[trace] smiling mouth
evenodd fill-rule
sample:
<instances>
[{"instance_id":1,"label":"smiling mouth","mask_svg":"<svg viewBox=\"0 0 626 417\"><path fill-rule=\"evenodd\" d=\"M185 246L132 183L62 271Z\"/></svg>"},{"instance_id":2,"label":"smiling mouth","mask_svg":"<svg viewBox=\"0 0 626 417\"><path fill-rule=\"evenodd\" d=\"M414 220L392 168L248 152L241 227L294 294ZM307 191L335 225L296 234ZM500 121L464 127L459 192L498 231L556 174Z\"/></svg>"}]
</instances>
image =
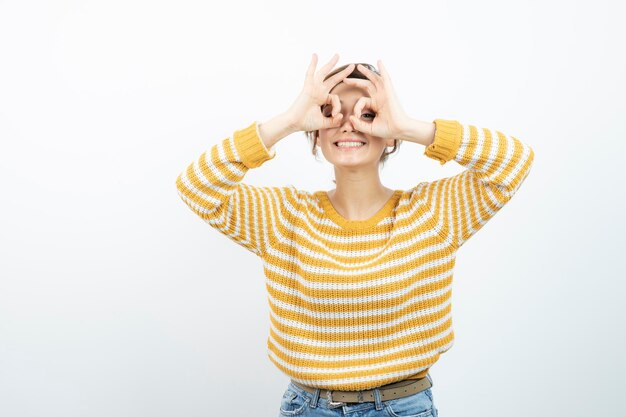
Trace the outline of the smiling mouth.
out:
<instances>
[{"instance_id":1,"label":"smiling mouth","mask_svg":"<svg viewBox=\"0 0 626 417\"><path fill-rule=\"evenodd\" d=\"M343 146L339 146L339 142L340 141L332 143L337 147L347 148L354 147L360 147L366 145L366 142L362 141L351 141L349 142L345 141L342 143L359 143L363 145L356 145L358 146L353 145Z\"/></svg>"}]
</instances>

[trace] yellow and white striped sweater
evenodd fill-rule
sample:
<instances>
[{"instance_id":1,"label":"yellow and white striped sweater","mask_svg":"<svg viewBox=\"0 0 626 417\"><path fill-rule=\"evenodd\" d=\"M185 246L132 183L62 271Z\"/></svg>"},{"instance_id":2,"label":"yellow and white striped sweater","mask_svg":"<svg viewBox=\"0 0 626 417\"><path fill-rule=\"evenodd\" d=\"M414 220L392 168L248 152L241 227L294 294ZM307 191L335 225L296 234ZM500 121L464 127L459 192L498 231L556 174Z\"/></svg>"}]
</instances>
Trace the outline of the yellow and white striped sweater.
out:
<instances>
[{"instance_id":1,"label":"yellow and white striped sweater","mask_svg":"<svg viewBox=\"0 0 626 417\"><path fill-rule=\"evenodd\" d=\"M435 119L436 130L434 142L426 148L424 154L443 163L453 159L468 169L457 175L430 182L422 182L408 190L397 190L381 209L368 220L348 220L334 209L325 191L309 192L292 187L255 187L241 182L248 169L258 167L275 156L275 149L268 150L260 138L256 122L217 143L192 163L177 177L176 184L180 197L204 221L262 259L270 310L270 328L267 342L269 358L282 372L294 380L307 385L338 390L364 390L403 379L424 377L440 355L452 346L454 337L451 314L451 289L456 251L512 197L529 172L534 156L532 148L511 136L451 120Z\"/></svg>"}]
</instances>

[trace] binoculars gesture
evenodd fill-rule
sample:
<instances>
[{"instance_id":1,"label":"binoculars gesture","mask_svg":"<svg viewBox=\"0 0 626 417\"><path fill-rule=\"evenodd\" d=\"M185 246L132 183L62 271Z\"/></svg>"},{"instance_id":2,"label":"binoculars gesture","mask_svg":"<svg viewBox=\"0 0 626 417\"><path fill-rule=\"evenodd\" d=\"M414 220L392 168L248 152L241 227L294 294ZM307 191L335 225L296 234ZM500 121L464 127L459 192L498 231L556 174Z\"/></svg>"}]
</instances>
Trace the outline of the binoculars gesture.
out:
<instances>
[{"instance_id":1,"label":"binoculars gesture","mask_svg":"<svg viewBox=\"0 0 626 417\"><path fill-rule=\"evenodd\" d=\"M400 104L392 84L390 76L382 62L378 60L379 74L360 64L356 67L368 80L350 78L343 80L345 84L364 88L368 93L370 97L361 97L355 105L354 112L350 119L356 129L367 134L386 139L401 139L407 125L410 125L410 118L405 112ZM372 122L366 122L361 119L361 114L365 108L377 113Z\"/></svg>"},{"instance_id":2,"label":"binoculars gesture","mask_svg":"<svg viewBox=\"0 0 626 417\"><path fill-rule=\"evenodd\" d=\"M343 70L324 81L324 79L331 71L339 59L339 55L335 54L332 59L316 72L317 61L318 59L317 54L313 54L310 64L306 73L305 82L300 94L287 112L295 131L312 131L323 129L339 127L342 123L343 115L340 111L341 107L338 95L329 93L337 84L345 79L354 69L354 64L351 64ZM331 118L323 115L321 107L328 104L332 106Z\"/></svg>"}]
</instances>

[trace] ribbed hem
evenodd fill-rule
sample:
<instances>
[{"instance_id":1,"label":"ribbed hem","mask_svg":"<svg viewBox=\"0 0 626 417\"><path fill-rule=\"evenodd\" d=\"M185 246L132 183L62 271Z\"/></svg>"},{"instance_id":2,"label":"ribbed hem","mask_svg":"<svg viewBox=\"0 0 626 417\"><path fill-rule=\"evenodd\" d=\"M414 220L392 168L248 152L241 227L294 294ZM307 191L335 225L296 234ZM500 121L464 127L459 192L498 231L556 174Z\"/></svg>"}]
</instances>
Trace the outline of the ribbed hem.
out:
<instances>
[{"instance_id":1,"label":"ribbed hem","mask_svg":"<svg viewBox=\"0 0 626 417\"><path fill-rule=\"evenodd\" d=\"M425 377L428 375L429 371L430 368L426 368L428 369L423 370L416 374L410 376L405 379L420 379Z\"/></svg>"},{"instance_id":2,"label":"ribbed hem","mask_svg":"<svg viewBox=\"0 0 626 417\"><path fill-rule=\"evenodd\" d=\"M250 126L234 132L233 138L234 140L235 146L243 164L249 168L253 168L258 167L268 160L275 158L275 150L270 151L268 150L260 137L258 129L258 124L255 120Z\"/></svg>"},{"instance_id":3,"label":"ribbed hem","mask_svg":"<svg viewBox=\"0 0 626 417\"><path fill-rule=\"evenodd\" d=\"M462 125L457 121L451 120L435 119L434 122L436 126L434 142L425 148L424 154L429 157L440 161L441 165L454 158L458 151L461 143L462 135Z\"/></svg>"}]
</instances>

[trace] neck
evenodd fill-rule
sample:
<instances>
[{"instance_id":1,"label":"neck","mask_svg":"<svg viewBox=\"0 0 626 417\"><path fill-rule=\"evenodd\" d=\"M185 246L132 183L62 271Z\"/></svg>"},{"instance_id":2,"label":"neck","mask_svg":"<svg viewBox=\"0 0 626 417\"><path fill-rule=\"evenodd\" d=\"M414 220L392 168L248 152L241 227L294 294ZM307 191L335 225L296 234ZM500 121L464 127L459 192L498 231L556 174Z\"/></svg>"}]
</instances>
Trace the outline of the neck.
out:
<instances>
[{"instance_id":1,"label":"neck","mask_svg":"<svg viewBox=\"0 0 626 417\"><path fill-rule=\"evenodd\" d=\"M328 196L331 200L336 210L344 217L353 220L362 220L367 219L376 213L391 196L395 190L386 187L381 183L377 171L376 175L350 174L352 175L341 174L335 169L336 179L336 188L328 192Z\"/></svg>"}]
</instances>

